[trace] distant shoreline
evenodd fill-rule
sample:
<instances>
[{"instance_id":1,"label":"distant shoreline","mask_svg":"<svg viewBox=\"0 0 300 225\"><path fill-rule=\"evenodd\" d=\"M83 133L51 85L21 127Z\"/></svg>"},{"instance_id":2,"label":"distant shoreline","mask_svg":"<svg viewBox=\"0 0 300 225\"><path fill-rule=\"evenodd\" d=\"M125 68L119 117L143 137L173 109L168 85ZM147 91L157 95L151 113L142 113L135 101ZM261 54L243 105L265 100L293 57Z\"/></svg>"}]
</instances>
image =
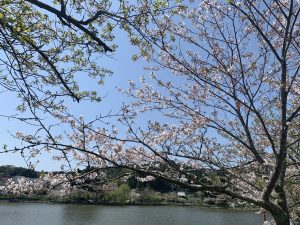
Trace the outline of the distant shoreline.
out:
<instances>
[{"instance_id":1,"label":"distant shoreline","mask_svg":"<svg viewBox=\"0 0 300 225\"><path fill-rule=\"evenodd\" d=\"M29 199L0 199L0 204L3 203L33 203L54 204L76 205L88 205L109 206L172 206L177 207L175 206L184 207L199 208L220 209L230 210L247 211L258 211L259 209L260 208L246 207L234 207L236 208L229 207L225 207L210 205L194 205L190 204L174 203L120 203L98 202L81 201L73 202L75 201L53 200L49 200L33 199L27 198Z\"/></svg>"}]
</instances>

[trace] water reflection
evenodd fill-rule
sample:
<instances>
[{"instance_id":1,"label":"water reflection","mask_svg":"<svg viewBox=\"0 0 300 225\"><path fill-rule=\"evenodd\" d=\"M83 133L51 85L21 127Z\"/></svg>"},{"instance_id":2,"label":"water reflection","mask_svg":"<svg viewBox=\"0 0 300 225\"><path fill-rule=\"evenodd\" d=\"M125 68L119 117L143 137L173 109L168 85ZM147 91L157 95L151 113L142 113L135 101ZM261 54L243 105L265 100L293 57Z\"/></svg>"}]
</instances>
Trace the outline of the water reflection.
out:
<instances>
[{"instance_id":1,"label":"water reflection","mask_svg":"<svg viewBox=\"0 0 300 225\"><path fill-rule=\"evenodd\" d=\"M61 219L62 223L60 224L68 224L73 225L82 224L83 221L86 224L92 224L93 222L98 220L97 216L98 217L101 217L101 207L98 207L86 205L62 205L62 210Z\"/></svg>"}]
</instances>

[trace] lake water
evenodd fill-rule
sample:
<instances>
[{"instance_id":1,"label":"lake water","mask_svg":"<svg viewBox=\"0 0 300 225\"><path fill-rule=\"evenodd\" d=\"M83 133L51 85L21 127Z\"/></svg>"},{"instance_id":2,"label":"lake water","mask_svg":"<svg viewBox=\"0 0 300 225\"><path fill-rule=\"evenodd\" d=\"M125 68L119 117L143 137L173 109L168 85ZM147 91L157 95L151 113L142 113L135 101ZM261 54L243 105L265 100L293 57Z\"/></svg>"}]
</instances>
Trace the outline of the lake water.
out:
<instances>
[{"instance_id":1,"label":"lake water","mask_svg":"<svg viewBox=\"0 0 300 225\"><path fill-rule=\"evenodd\" d=\"M163 206L106 206L84 205L72 205L50 204L26 203L15 204L7 203L0 203L0 224L7 225L262 225L262 220L261 215L258 215L253 212L233 210L211 209L202 208Z\"/></svg>"}]
</instances>

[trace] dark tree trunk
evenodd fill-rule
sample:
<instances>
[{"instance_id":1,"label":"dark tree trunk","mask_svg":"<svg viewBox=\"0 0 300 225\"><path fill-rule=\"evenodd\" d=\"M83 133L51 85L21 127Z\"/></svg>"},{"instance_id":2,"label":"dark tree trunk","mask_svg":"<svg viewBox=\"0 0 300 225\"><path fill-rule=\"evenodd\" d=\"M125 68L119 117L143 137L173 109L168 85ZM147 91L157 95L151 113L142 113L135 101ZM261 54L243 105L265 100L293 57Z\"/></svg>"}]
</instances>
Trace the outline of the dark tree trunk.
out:
<instances>
[{"instance_id":1,"label":"dark tree trunk","mask_svg":"<svg viewBox=\"0 0 300 225\"><path fill-rule=\"evenodd\" d=\"M276 224L277 225L290 225L290 220L289 216L283 215L275 215L277 216L273 216L275 220Z\"/></svg>"},{"instance_id":2,"label":"dark tree trunk","mask_svg":"<svg viewBox=\"0 0 300 225\"><path fill-rule=\"evenodd\" d=\"M279 208L275 207L277 208L274 208L270 210L269 210L273 217L276 223L276 225L290 225L290 217L288 212L284 212L283 210L278 207Z\"/></svg>"}]
</instances>

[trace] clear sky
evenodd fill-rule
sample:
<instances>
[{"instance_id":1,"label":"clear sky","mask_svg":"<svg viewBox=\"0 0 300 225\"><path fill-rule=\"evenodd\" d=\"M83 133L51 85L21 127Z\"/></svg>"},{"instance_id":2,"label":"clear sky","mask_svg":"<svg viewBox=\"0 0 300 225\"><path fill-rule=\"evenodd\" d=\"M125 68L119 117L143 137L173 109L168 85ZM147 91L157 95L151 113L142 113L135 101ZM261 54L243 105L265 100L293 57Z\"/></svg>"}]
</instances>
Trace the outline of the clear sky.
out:
<instances>
[{"instance_id":1,"label":"clear sky","mask_svg":"<svg viewBox=\"0 0 300 225\"><path fill-rule=\"evenodd\" d=\"M142 62L133 62L130 57L137 51L130 45L128 37L123 32L119 31L116 34L116 38L115 43L119 46L116 52L110 57L105 56L101 57L97 63L113 71L113 75L105 78L105 84L101 86L95 84L92 88L98 89L100 96L106 96L101 103L97 104L78 103L72 103L72 108L74 109L75 115L82 115L85 117L92 118L100 113L104 114L110 110L117 111L122 104L122 103L127 101L126 97L117 91L117 87L128 87L128 80L139 80L139 77L143 74L147 74L148 72L143 71L143 67ZM0 130L0 147L6 144L10 147L21 144L15 139L11 137L10 132L13 133L20 130L26 130L31 129L23 124L0 116L0 121L1 125ZM15 96L10 93L0 93L0 99L2 106L0 109L0 115L14 114L18 101ZM0 154L0 165L7 165L26 166L26 163L19 153L11 154ZM36 167L37 170L57 170L60 168L60 164L52 160L52 156L49 154L45 154L38 159L41 161ZM91 84L86 84L83 78L81 84L83 88L90 88Z\"/></svg>"}]
</instances>

